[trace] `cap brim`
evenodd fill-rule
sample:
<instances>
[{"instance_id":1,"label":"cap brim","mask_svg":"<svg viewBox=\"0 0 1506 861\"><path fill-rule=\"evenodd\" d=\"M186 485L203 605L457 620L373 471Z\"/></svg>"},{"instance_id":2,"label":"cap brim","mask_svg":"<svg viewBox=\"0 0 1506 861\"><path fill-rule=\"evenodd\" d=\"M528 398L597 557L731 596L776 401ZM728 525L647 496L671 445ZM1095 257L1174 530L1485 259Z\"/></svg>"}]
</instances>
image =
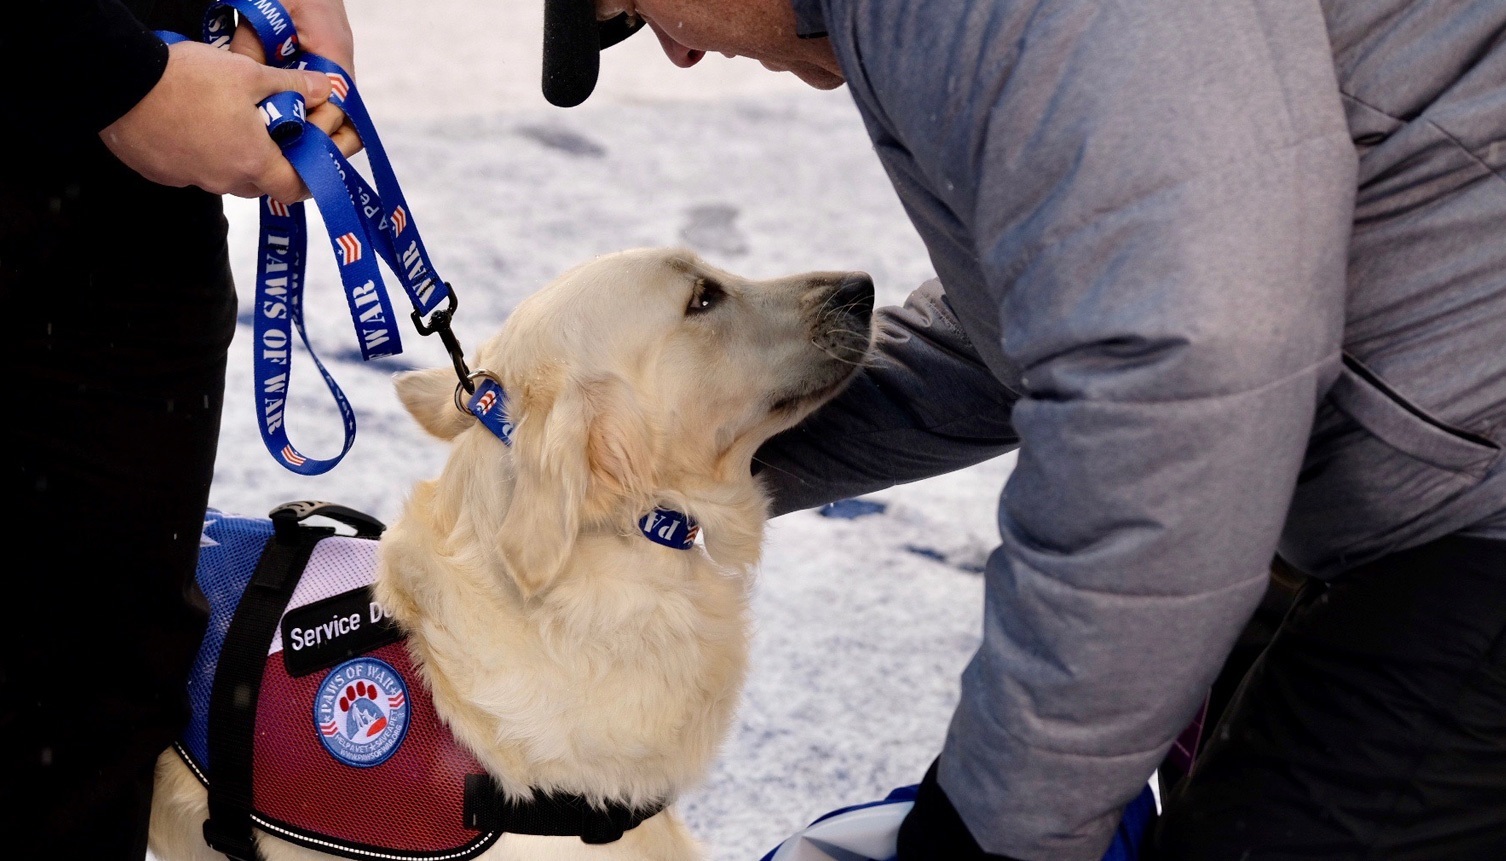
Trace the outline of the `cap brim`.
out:
<instances>
[{"instance_id":1,"label":"cap brim","mask_svg":"<svg viewBox=\"0 0 1506 861\"><path fill-rule=\"evenodd\" d=\"M593 91L598 78L600 51L625 39L642 27L642 20L624 14L602 22L596 21L595 0L545 0L542 89L546 100L559 107L573 107L585 101Z\"/></svg>"}]
</instances>

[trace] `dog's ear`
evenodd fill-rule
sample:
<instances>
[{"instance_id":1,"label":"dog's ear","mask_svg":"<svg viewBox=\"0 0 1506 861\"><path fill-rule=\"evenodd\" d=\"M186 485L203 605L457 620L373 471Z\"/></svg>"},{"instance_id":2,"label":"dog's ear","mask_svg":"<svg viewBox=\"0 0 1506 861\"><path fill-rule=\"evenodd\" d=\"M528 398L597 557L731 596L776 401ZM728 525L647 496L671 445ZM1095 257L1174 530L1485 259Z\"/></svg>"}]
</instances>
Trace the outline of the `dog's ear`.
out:
<instances>
[{"instance_id":1,"label":"dog's ear","mask_svg":"<svg viewBox=\"0 0 1506 861\"><path fill-rule=\"evenodd\" d=\"M515 416L513 443L514 482L512 499L498 532L498 549L525 599L552 584L571 552L579 527L589 477L586 451L590 404L580 391L569 389L551 397L533 392L522 393Z\"/></svg>"},{"instance_id":2,"label":"dog's ear","mask_svg":"<svg viewBox=\"0 0 1506 861\"><path fill-rule=\"evenodd\" d=\"M630 384L620 378L614 377L598 381L590 387L591 421L587 444L587 451L591 480L592 504L605 507L620 503L640 505L653 490L657 477L654 472L653 432Z\"/></svg>"},{"instance_id":3,"label":"dog's ear","mask_svg":"<svg viewBox=\"0 0 1506 861\"><path fill-rule=\"evenodd\" d=\"M525 598L553 583L568 558L583 519L611 519L616 505L625 502L636 508L652 484L648 428L625 386L615 382L564 385L552 398L525 395L513 436L514 485L512 502L500 528L498 546Z\"/></svg>"},{"instance_id":4,"label":"dog's ear","mask_svg":"<svg viewBox=\"0 0 1506 861\"><path fill-rule=\"evenodd\" d=\"M474 423L472 418L455 407L454 400L457 378L452 368L436 368L426 370L401 372L395 375L394 383L399 399L423 429L432 435L444 440L449 440Z\"/></svg>"}]
</instances>

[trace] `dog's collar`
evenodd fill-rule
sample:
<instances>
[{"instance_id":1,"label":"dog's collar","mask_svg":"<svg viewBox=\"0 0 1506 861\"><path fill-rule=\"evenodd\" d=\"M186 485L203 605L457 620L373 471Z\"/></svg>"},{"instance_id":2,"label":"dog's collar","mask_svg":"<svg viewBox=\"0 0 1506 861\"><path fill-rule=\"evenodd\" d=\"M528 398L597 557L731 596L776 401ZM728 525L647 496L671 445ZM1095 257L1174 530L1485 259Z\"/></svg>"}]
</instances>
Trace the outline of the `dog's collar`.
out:
<instances>
[{"instance_id":1,"label":"dog's collar","mask_svg":"<svg viewBox=\"0 0 1506 861\"><path fill-rule=\"evenodd\" d=\"M486 370L478 370L469 376L477 383L465 410L477 417L486 428L506 445L512 446L513 425L506 412L507 396L500 384ZM699 532L699 525L687 514L668 509L656 508L638 522L639 530L651 541L675 549L688 549L693 546ZM457 402L460 390L457 386Z\"/></svg>"},{"instance_id":2,"label":"dog's collar","mask_svg":"<svg viewBox=\"0 0 1506 861\"><path fill-rule=\"evenodd\" d=\"M466 411L473 415L494 435L507 445L512 446L513 425L506 412L507 397L502 387L488 371L481 369L470 374L468 378L476 384L466 406ZM456 399L458 406L461 387L457 384Z\"/></svg>"},{"instance_id":3,"label":"dog's collar","mask_svg":"<svg viewBox=\"0 0 1506 861\"><path fill-rule=\"evenodd\" d=\"M640 520L638 524L640 531L650 540L667 547L684 550L692 548L699 533L699 527L695 520L686 514L668 509L656 508Z\"/></svg>"}]
</instances>

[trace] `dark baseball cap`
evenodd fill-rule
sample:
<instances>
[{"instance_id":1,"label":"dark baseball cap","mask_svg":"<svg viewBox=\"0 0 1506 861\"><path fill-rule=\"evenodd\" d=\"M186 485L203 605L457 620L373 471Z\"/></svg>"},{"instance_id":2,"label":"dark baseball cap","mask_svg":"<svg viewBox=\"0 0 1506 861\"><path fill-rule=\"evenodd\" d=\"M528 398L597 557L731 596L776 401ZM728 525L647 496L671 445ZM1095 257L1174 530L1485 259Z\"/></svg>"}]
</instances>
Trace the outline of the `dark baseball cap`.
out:
<instances>
[{"instance_id":1,"label":"dark baseball cap","mask_svg":"<svg viewBox=\"0 0 1506 861\"><path fill-rule=\"evenodd\" d=\"M642 19L623 14L605 21L598 21L596 15L596 0L545 0L542 88L544 96L550 103L560 107L573 107L585 101L594 89L598 77L600 51L625 39L642 27Z\"/></svg>"}]
</instances>

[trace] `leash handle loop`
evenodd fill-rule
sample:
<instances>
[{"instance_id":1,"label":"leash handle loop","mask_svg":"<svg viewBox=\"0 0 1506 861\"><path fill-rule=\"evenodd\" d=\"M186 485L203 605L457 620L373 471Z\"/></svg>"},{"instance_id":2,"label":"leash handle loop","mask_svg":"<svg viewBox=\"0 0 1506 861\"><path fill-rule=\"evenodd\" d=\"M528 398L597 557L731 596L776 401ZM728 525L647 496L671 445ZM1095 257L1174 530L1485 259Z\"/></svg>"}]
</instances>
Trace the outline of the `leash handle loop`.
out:
<instances>
[{"instance_id":1,"label":"leash handle loop","mask_svg":"<svg viewBox=\"0 0 1506 861\"><path fill-rule=\"evenodd\" d=\"M301 94L290 91L270 95L259 106L269 134L280 147L284 149L298 140L303 133L306 121L306 109L304 100Z\"/></svg>"},{"instance_id":2,"label":"leash handle loop","mask_svg":"<svg viewBox=\"0 0 1506 861\"><path fill-rule=\"evenodd\" d=\"M299 53L301 46L291 16L278 0L215 0L206 12L203 24L203 41L214 47L227 47L237 27L237 15L251 26L260 41L266 61L269 65L281 65L292 59Z\"/></svg>"},{"instance_id":3,"label":"leash handle loop","mask_svg":"<svg viewBox=\"0 0 1506 861\"><path fill-rule=\"evenodd\" d=\"M202 22L202 41L226 49L241 20L254 30L269 65L322 72L331 80L331 102L341 109L360 136L375 183L368 183L321 129L308 123L302 95L290 92L276 94L259 104L270 133L310 190L327 230L364 362L403 352L395 316L377 260L381 259L402 284L415 308L413 318L422 336L438 331L463 385L472 390L462 351L450 325L457 302L449 284L438 277L372 120L348 72L329 59L303 51L291 16L278 0L212 0ZM268 451L285 468L302 475L318 475L332 470L353 446L356 429L354 409L311 345L303 321L302 289L306 262L307 229L303 202L286 206L264 195L260 209L260 235L254 331L255 368L261 434ZM300 452L287 437L286 410L294 327L320 373L340 413L344 432L343 448L332 458L316 459ZM169 44L187 39L183 35L159 30L158 36ZM422 316L433 313L433 321L425 326Z\"/></svg>"}]
</instances>

